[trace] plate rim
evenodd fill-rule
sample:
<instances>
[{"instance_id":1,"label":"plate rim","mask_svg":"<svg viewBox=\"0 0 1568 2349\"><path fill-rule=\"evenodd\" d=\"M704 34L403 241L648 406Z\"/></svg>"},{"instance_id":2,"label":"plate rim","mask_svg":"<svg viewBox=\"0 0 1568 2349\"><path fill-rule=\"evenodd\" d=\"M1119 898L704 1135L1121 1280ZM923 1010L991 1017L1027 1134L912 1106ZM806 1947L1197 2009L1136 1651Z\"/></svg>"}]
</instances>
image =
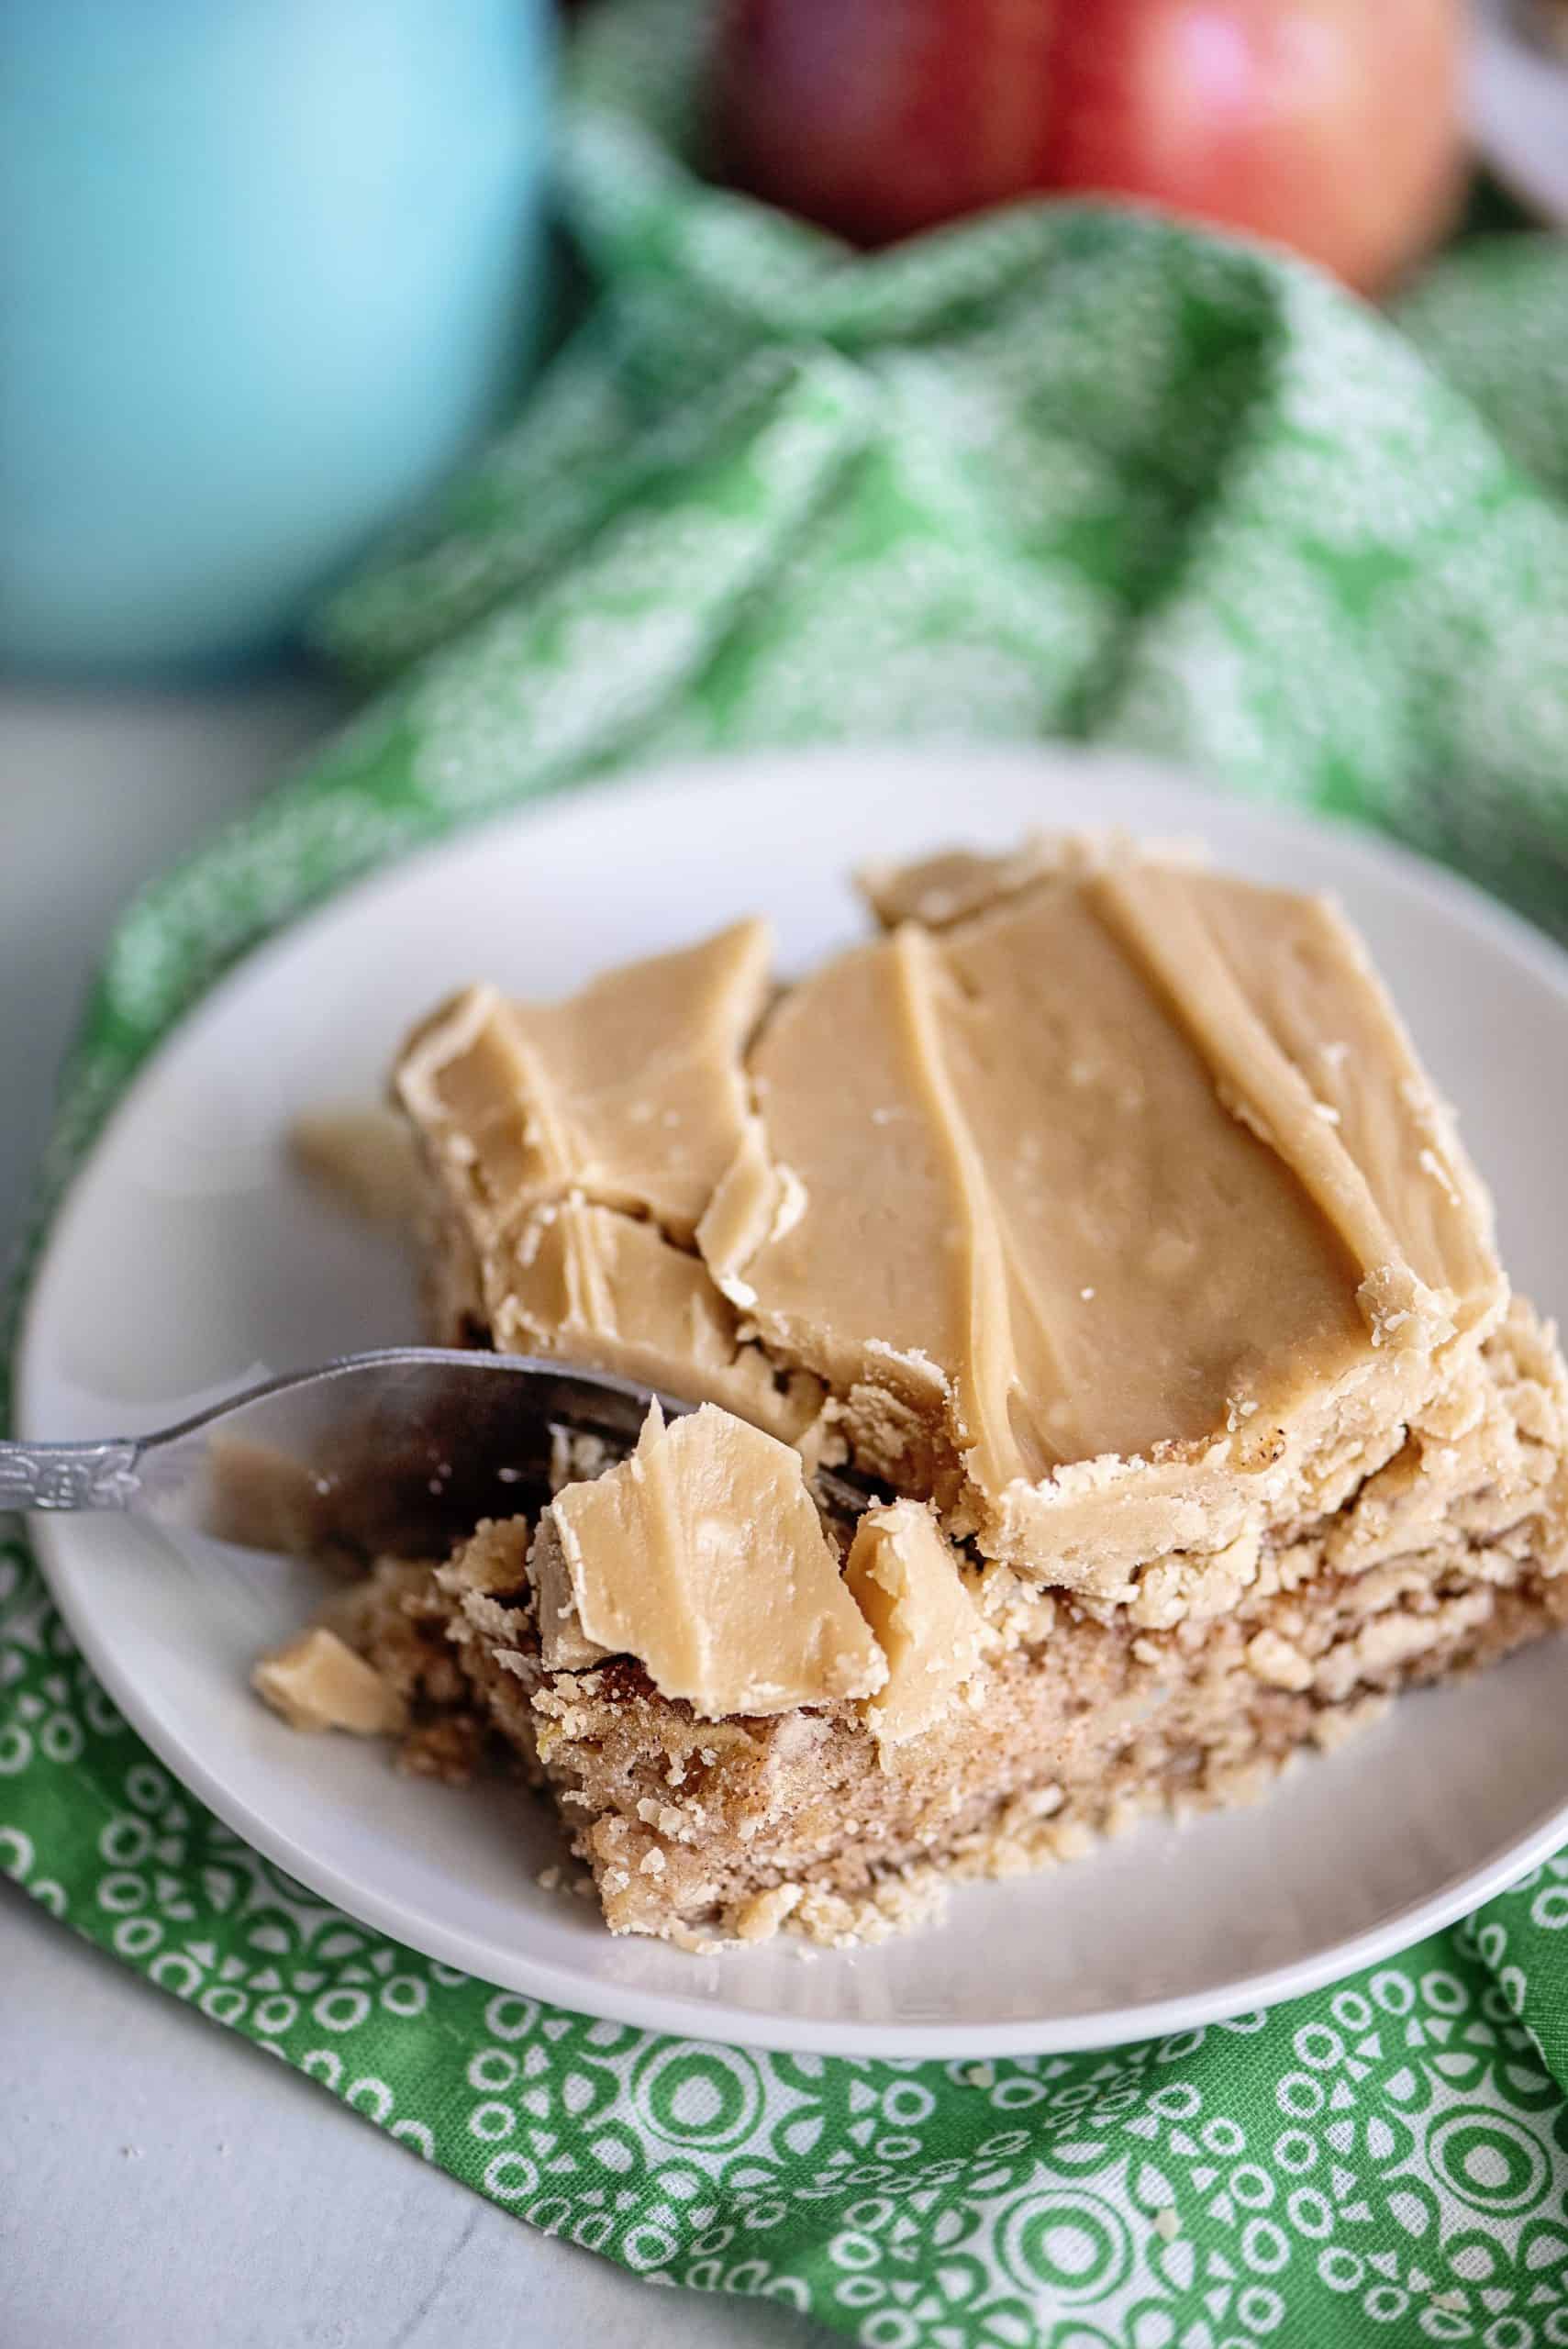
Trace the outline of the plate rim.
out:
<instances>
[{"instance_id":1,"label":"plate rim","mask_svg":"<svg viewBox=\"0 0 1568 2349\"><path fill-rule=\"evenodd\" d=\"M261 1855L349 1917L473 1978L589 2016L666 2034L784 2053L933 2059L1080 2053L1163 2037L1275 2006L1349 1976L1468 1914L1568 1841L1568 1784L1560 1799L1486 1862L1332 1945L1205 1989L1086 2013L972 2024L883 2022L735 2008L722 1999L585 1976L519 1947L498 1972L492 1954L465 1934L315 1854L228 1786L161 1718L98 1634L95 1616L78 1606L65 1554L70 1519L33 1516L27 1531L49 1591L90 1669L128 1722L180 1784ZM29 1274L13 1356L16 1427L24 1439L37 1429L33 1403L50 1286L89 1174L195 1020L220 1011L226 996L263 976L266 963L407 880L412 869L461 859L480 839L581 815L580 798L628 790L645 800L744 787L749 772L795 770L795 789L830 789L837 773L898 764L1038 775L1103 769L1095 787L1112 796L1157 788L1181 797L1175 828L1202 822L1205 810L1243 820L1286 847L1293 839L1332 840L1336 854L1440 906L1464 926L1479 929L1568 1005L1568 955L1521 916L1460 875L1355 821L1218 790L1179 764L1106 746L1026 740L976 745L880 742L673 758L514 804L398 856L311 906L241 955L183 1012L143 1061L70 1176Z\"/></svg>"}]
</instances>

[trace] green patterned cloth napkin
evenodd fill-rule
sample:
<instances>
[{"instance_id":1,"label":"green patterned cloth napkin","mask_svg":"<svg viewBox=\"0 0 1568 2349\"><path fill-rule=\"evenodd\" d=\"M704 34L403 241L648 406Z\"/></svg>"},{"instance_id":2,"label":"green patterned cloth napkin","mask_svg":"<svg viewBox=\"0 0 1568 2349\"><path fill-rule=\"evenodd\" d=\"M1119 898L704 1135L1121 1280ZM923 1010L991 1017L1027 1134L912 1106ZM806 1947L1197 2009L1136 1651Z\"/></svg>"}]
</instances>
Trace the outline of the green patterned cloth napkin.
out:
<instances>
[{"instance_id":1,"label":"green patterned cloth napkin","mask_svg":"<svg viewBox=\"0 0 1568 2349\"><path fill-rule=\"evenodd\" d=\"M1284 260L1095 207L1023 207L870 262L695 181L692 0L617 0L579 46L563 170L572 222L600 297L514 432L458 484L437 516L342 596L325 626L337 654L383 688L325 753L134 907L118 929L67 1082L45 1187L53 1196L134 1068L225 964L301 907L403 849L532 795L665 753L831 738L1090 736L1183 760L1242 793L1358 814L1485 879L1543 921L1568 927L1568 253L1529 236L1466 248L1435 270L1391 325ZM1550 1863L1466 1924L1319 1997L1157 2043L1051 2060L917 2065L793 2058L680 2043L539 2007L416 1956L337 1914L237 1842L151 1761L74 1654L18 1533L0 1553L0 1861L45 1907L202 2012L272 2048L377 2123L524 2218L666 2282L781 2299L881 2348L1238 2349L1248 2343L1568 2343L1568 1856Z\"/></svg>"}]
</instances>

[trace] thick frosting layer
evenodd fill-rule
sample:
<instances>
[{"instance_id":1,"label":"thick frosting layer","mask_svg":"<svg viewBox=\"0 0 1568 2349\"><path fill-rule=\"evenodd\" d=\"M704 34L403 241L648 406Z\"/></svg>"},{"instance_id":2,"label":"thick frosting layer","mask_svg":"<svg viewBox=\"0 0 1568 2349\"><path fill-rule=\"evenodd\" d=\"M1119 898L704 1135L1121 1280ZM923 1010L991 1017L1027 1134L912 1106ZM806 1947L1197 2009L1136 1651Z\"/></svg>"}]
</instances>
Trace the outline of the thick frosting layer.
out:
<instances>
[{"instance_id":1,"label":"thick frosting layer","mask_svg":"<svg viewBox=\"0 0 1568 2349\"><path fill-rule=\"evenodd\" d=\"M1268 1524L1329 1508L1396 1447L1404 1423L1451 1381L1504 1306L1485 1197L1354 935L1327 904L1100 842L942 860L874 880L886 934L833 959L763 1010L766 976L753 926L606 981L556 1014L517 1013L479 990L417 1041L402 1078L500 1344L555 1345L728 1405L794 1438L828 1391L827 1414L860 1462L1026 1575L1115 1603L1173 1553L1182 1586L1212 1572L1234 1588Z\"/></svg>"}]
</instances>

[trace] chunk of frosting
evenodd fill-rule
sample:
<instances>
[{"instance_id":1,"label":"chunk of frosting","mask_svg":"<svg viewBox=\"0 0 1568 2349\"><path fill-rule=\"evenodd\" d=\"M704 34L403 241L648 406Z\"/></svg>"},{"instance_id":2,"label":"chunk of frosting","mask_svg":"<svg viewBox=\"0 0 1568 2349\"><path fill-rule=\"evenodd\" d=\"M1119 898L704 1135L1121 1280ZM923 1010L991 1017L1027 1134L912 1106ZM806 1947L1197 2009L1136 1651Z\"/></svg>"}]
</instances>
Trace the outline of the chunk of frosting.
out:
<instances>
[{"instance_id":1,"label":"chunk of frosting","mask_svg":"<svg viewBox=\"0 0 1568 2349\"><path fill-rule=\"evenodd\" d=\"M337 1729L361 1735L388 1734L405 1726L406 1709L401 1699L372 1665L330 1629L314 1626L261 1659L252 1673L252 1685L264 1700L295 1730L317 1731Z\"/></svg>"},{"instance_id":2,"label":"chunk of frosting","mask_svg":"<svg viewBox=\"0 0 1568 2349\"><path fill-rule=\"evenodd\" d=\"M741 1054L767 995L772 942L766 924L746 919L696 946L614 970L560 1005L516 1004L486 984L466 989L416 1036L399 1064L398 1095L459 1192L485 1224L511 1229L535 1207L575 1191L597 1204L649 1217L678 1242L686 1243L740 1143L748 1105Z\"/></svg>"},{"instance_id":3,"label":"chunk of frosting","mask_svg":"<svg viewBox=\"0 0 1568 2349\"><path fill-rule=\"evenodd\" d=\"M987 1641L987 1626L966 1588L955 1555L928 1507L908 1500L870 1508L860 1520L845 1567L845 1582L887 1659L887 1680L878 1692L862 1702L861 1714L881 1744L896 1744L929 1731L943 1717L973 1675Z\"/></svg>"},{"instance_id":4,"label":"chunk of frosting","mask_svg":"<svg viewBox=\"0 0 1568 2349\"><path fill-rule=\"evenodd\" d=\"M545 1510L530 1557L544 1661L552 1668L578 1668L608 1653L635 1656L664 1696L687 1700L703 1718L763 1713L872 1695L888 1677L881 1649L847 1588L795 1450L711 1405L666 1425L655 1404L631 1457L595 1479L565 1486Z\"/></svg>"}]
</instances>

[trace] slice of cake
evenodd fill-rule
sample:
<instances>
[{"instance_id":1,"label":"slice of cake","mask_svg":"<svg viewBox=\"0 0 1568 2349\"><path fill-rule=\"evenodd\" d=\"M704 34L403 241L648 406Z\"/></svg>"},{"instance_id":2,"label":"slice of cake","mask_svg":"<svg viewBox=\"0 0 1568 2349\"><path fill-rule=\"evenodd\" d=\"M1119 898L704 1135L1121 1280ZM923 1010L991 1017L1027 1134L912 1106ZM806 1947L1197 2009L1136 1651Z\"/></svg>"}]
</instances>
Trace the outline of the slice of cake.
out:
<instances>
[{"instance_id":1,"label":"slice of cake","mask_svg":"<svg viewBox=\"0 0 1568 2349\"><path fill-rule=\"evenodd\" d=\"M713 1409L646 1429L635 1457L590 1480L568 1473L536 1522L488 1527L402 1604L443 1619L474 1713L550 1782L614 1927L687 1937L791 1926L833 1938L904 1922L939 1875L1032 1865L1152 1805L1198 1806L1251 1793L1295 1748L1340 1737L1390 1690L1492 1658L1568 1616L1568 1390L1552 1334L1507 1294L1485 1193L1356 938L1330 906L1117 842L1032 842L1003 859L953 854L865 879L882 931L781 990L758 923L612 974L562 1006L522 1006L476 986L437 1013L410 1041L395 1078L424 1164L429 1295L435 1336L596 1363ZM809 1478L828 1462L876 1491L857 1525L817 1513Z\"/></svg>"}]
</instances>

